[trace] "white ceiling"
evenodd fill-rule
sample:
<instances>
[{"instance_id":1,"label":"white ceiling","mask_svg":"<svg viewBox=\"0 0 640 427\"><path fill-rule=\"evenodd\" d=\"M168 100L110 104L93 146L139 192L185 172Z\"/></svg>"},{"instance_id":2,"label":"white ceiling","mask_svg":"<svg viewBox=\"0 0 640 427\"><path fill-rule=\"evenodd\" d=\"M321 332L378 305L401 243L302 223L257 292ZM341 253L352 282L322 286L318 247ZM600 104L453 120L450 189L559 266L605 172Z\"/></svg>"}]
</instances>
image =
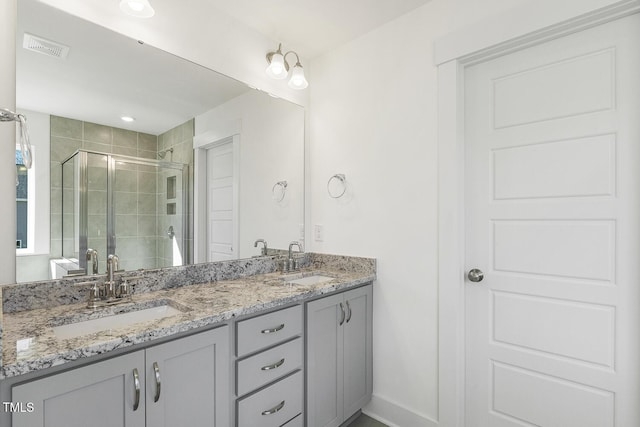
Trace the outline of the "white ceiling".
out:
<instances>
[{"instance_id":1,"label":"white ceiling","mask_svg":"<svg viewBox=\"0 0 640 427\"><path fill-rule=\"evenodd\" d=\"M310 59L331 50L429 2L431 0L207 0L211 5L272 39L281 41L286 44L285 49L294 48L305 58Z\"/></svg>"}]
</instances>

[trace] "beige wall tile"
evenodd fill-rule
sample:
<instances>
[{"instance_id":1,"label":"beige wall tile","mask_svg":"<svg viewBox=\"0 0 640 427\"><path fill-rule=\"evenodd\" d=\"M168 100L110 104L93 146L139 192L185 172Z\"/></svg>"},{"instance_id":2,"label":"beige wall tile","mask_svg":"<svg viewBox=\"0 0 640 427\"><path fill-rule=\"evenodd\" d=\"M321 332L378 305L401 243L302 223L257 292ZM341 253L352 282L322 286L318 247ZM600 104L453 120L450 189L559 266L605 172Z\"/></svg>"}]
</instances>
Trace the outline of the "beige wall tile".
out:
<instances>
[{"instance_id":1,"label":"beige wall tile","mask_svg":"<svg viewBox=\"0 0 640 427\"><path fill-rule=\"evenodd\" d=\"M84 136L83 140L93 142L110 145L112 144L112 128L110 127L94 123L84 122Z\"/></svg>"},{"instance_id":2,"label":"beige wall tile","mask_svg":"<svg viewBox=\"0 0 640 427\"><path fill-rule=\"evenodd\" d=\"M61 137L77 139L81 140L83 137L83 129L82 122L78 120L69 119L52 115L50 118L50 131L52 136L57 136Z\"/></svg>"}]
</instances>

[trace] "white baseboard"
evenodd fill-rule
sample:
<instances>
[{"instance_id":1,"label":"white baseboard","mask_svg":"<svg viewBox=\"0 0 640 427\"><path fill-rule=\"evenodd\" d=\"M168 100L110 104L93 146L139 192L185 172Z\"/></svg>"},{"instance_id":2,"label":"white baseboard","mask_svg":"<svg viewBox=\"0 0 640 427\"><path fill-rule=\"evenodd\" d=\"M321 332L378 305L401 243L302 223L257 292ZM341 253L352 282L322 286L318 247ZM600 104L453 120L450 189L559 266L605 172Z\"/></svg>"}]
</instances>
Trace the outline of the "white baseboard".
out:
<instances>
[{"instance_id":1,"label":"white baseboard","mask_svg":"<svg viewBox=\"0 0 640 427\"><path fill-rule=\"evenodd\" d=\"M412 411L396 403L376 395L373 395L371 400L362 411L366 415L379 421L391 427L438 427L438 422L430 418Z\"/></svg>"}]
</instances>

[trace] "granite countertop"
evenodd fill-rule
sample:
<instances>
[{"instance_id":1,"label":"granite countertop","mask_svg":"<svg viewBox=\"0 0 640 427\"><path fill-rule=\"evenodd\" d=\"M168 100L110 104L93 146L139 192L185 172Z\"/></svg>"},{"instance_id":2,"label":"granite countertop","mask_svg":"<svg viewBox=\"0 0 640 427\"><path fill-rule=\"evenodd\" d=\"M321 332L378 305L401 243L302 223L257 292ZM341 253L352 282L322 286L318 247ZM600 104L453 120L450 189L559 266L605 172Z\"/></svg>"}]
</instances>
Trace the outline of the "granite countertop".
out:
<instances>
[{"instance_id":1,"label":"granite countertop","mask_svg":"<svg viewBox=\"0 0 640 427\"><path fill-rule=\"evenodd\" d=\"M252 314L371 282L375 279L375 273L346 271L310 270L299 272L295 277L313 274L321 274L334 278L326 282L309 285L287 284L283 278L293 278L291 274L271 273L259 274L238 279L217 281L137 294L127 303L92 310L86 308L86 303L77 303L4 314L2 336L3 365L0 369L0 379L24 374L141 343L147 342L205 326L213 326L237 317ZM180 313L163 319L141 322L119 328L68 339L59 339L54 335L53 326L167 304L178 309Z\"/></svg>"}]
</instances>

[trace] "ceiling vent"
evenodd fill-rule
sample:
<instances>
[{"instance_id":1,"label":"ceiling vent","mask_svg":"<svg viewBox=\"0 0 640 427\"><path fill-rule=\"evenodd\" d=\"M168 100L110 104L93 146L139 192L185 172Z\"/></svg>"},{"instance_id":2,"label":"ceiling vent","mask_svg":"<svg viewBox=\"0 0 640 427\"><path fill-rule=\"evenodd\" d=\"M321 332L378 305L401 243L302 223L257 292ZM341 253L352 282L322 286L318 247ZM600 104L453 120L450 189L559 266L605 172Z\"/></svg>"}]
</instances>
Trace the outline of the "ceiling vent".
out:
<instances>
[{"instance_id":1,"label":"ceiling vent","mask_svg":"<svg viewBox=\"0 0 640 427\"><path fill-rule=\"evenodd\" d=\"M68 46L49 40L28 33L24 33L23 48L36 52L50 56L63 59L67 57L70 48Z\"/></svg>"}]
</instances>

